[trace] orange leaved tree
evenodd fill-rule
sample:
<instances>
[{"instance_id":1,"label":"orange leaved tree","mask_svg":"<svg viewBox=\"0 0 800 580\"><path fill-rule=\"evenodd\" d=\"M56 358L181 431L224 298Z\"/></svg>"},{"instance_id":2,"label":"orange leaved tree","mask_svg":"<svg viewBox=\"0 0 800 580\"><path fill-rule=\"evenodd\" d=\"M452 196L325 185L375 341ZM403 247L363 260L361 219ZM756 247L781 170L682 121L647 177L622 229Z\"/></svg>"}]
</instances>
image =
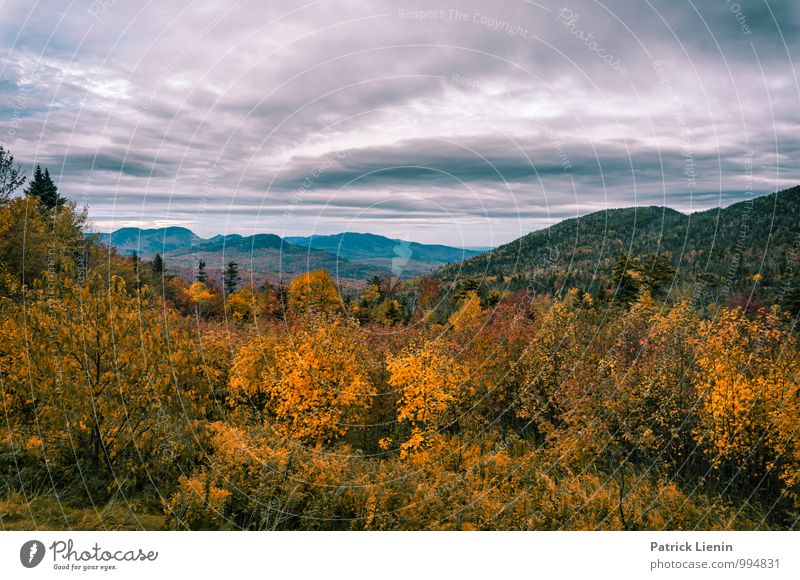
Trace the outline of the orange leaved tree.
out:
<instances>
[{"instance_id":1,"label":"orange leaved tree","mask_svg":"<svg viewBox=\"0 0 800 580\"><path fill-rule=\"evenodd\" d=\"M388 384L402 393L398 406L397 419L401 426L407 426L409 433L405 441L400 444L401 457L407 457L410 452L428 447L438 440L440 430L455 421L454 410L460 388L465 384L468 378L468 370L445 351L444 345L434 342L427 342L417 346L408 348L396 356L389 355L387 362L387 369L390 374Z\"/></svg>"}]
</instances>

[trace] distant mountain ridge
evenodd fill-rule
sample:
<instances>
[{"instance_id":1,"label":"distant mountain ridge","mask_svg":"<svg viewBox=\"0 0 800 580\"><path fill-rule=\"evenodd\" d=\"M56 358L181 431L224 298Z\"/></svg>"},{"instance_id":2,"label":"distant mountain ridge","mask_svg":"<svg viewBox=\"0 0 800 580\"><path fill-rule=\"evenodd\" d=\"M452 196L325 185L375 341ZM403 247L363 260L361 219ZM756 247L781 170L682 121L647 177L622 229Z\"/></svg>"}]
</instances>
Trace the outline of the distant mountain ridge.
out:
<instances>
[{"instance_id":1,"label":"distant mountain ridge","mask_svg":"<svg viewBox=\"0 0 800 580\"><path fill-rule=\"evenodd\" d=\"M172 226L161 228L144 229L133 227L123 228L110 233L97 234L100 242L126 254L136 253L145 260L161 253L168 268L190 276L197 260L204 260L210 274L215 277L229 260L238 262L243 271L259 280L263 278L275 279L318 268L325 268L335 277L353 280L363 280L371 276L391 274L403 278L410 278L432 271L445 264L478 255L479 251L432 244L424 244L389 238L380 235L350 232L326 236L290 237L285 238L269 233L250 235L233 234L219 235L204 239L185 227Z\"/></svg>"},{"instance_id":2,"label":"distant mountain ridge","mask_svg":"<svg viewBox=\"0 0 800 580\"><path fill-rule=\"evenodd\" d=\"M162 228L143 229L136 227L130 227L122 228L110 233L102 233L96 234L100 242L106 245L115 247L119 252L128 254L136 251L141 257L150 257L158 253L164 254L175 249L188 247L205 241L189 229L178 226L170 226Z\"/></svg>"},{"instance_id":3,"label":"distant mountain ridge","mask_svg":"<svg viewBox=\"0 0 800 580\"><path fill-rule=\"evenodd\" d=\"M351 261L358 261L387 269L394 272L399 271L406 273L405 277L423 274L431 271L444 264L460 261L478 255L479 251L434 244L424 244L367 233L346 232L332 235L316 235L305 237L288 237L284 239L288 243L325 251Z\"/></svg>"}]
</instances>

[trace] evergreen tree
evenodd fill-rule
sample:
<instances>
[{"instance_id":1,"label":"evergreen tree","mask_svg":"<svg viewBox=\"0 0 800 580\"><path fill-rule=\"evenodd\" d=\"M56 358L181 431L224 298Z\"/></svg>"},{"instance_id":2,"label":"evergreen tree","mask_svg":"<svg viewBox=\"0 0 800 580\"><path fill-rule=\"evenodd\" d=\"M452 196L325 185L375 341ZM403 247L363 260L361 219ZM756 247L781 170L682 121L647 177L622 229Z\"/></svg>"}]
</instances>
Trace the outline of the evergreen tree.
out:
<instances>
[{"instance_id":1,"label":"evergreen tree","mask_svg":"<svg viewBox=\"0 0 800 580\"><path fill-rule=\"evenodd\" d=\"M793 315L796 316L800 315L800 282L795 281L792 288L783 296L783 299L780 305L782 309L789 312Z\"/></svg>"},{"instance_id":2,"label":"evergreen tree","mask_svg":"<svg viewBox=\"0 0 800 580\"><path fill-rule=\"evenodd\" d=\"M19 164L14 164L14 156L0 144L0 206L8 202L11 196L17 189L25 183L26 179L24 171Z\"/></svg>"},{"instance_id":3,"label":"evergreen tree","mask_svg":"<svg viewBox=\"0 0 800 580\"><path fill-rule=\"evenodd\" d=\"M132 263L133 269L135 276L136 284L137 288L141 289L144 283L141 277L140 269L141 261L137 251L134 250L131 254Z\"/></svg>"},{"instance_id":4,"label":"evergreen tree","mask_svg":"<svg viewBox=\"0 0 800 580\"><path fill-rule=\"evenodd\" d=\"M236 290L239 279L240 279L238 271L238 264L234 261L230 261L227 266L223 274L223 286L225 294L228 295L233 294Z\"/></svg>"},{"instance_id":5,"label":"evergreen tree","mask_svg":"<svg viewBox=\"0 0 800 580\"><path fill-rule=\"evenodd\" d=\"M208 277L205 271L205 267L206 263L203 259L198 260L198 265L196 277L196 281L204 284L208 281Z\"/></svg>"},{"instance_id":6,"label":"evergreen tree","mask_svg":"<svg viewBox=\"0 0 800 580\"><path fill-rule=\"evenodd\" d=\"M164 272L164 264L163 259L160 254L157 253L154 257L151 266L151 270L154 277L158 278L162 276Z\"/></svg>"},{"instance_id":7,"label":"evergreen tree","mask_svg":"<svg viewBox=\"0 0 800 580\"><path fill-rule=\"evenodd\" d=\"M628 305L638 297L640 290L639 282L641 275L639 265L635 260L630 257L622 251L612 269L611 276L611 292L615 300Z\"/></svg>"},{"instance_id":8,"label":"evergreen tree","mask_svg":"<svg viewBox=\"0 0 800 580\"><path fill-rule=\"evenodd\" d=\"M649 291L652 296L656 296L664 285L672 281L675 275L675 271L668 257L664 255L651 254L645 258L641 268L642 280L642 286Z\"/></svg>"},{"instance_id":9,"label":"evergreen tree","mask_svg":"<svg viewBox=\"0 0 800 580\"><path fill-rule=\"evenodd\" d=\"M48 168L42 171L41 166L37 164L33 177L26 192L27 195L35 197L39 200L45 210L53 210L61 207L66 200L58 194L58 189L50 176Z\"/></svg>"}]
</instances>

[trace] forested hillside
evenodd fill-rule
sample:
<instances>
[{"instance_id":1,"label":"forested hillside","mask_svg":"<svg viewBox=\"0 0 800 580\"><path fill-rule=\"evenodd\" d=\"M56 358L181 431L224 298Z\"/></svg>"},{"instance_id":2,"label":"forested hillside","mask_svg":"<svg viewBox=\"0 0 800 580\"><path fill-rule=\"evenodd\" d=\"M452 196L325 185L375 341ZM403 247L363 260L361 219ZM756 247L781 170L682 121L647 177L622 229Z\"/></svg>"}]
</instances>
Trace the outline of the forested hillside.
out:
<instances>
[{"instance_id":1,"label":"forested hillside","mask_svg":"<svg viewBox=\"0 0 800 580\"><path fill-rule=\"evenodd\" d=\"M509 246L468 263L475 277L459 278L454 286L432 277L400 283L394 277L372 277L356 295L342 297L329 273L318 269L295 276L283 286L243 284L235 267L228 265L219 286L199 264L188 278L166 272L162 261L120 255L84 234L85 217L43 173L28 183L5 179L0 204L0 529L245 529L249 530L586 529L797 529L800 504L800 390L796 318L778 308L734 306L694 299L692 291L670 295L671 264L661 258L669 249L655 241L665 218L678 228L688 217L648 209L634 230L619 211L556 227L564 242L575 227L588 263L607 281L610 296L598 300L578 287L552 292L500 289L477 276L481 264L512 264ZM762 216L771 198L754 202L749 255L797 233L796 208L787 203L775 215L775 239ZM540 232L518 242L528 256L545 256ZM727 208L719 231L736 231L742 210ZM635 249L623 242L632 231L651 232ZM585 225L603 219L599 248L587 243L597 230ZM618 251L627 250L633 258L620 264ZM670 226L664 228L664 239L678 240ZM730 248L734 240L708 234Z\"/></svg>"},{"instance_id":2,"label":"forested hillside","mask_svg":"<svg viewBox=\"0 0 800 580\"><path fill-rule=\"evenodd\" d=\"M545 229L533 232L495 250L443 268L436 274L438 278L448 280L467 277L490 278L485 282L516 289L528 286L551 293L579 287L597 298L607 290L608 274L623 253L633 261L640 261L650 255L664 255L676 272L677 284L690 284L707 301L749 300L753 295L761 302L771 303L785 294L786 272L791 271L789 284L796 289L800 280L800 269L788 267L800 252L800 186L721 208L686 215L665 207L643 207L606 210L567 220Z\"/></svg>"}]
</instances>

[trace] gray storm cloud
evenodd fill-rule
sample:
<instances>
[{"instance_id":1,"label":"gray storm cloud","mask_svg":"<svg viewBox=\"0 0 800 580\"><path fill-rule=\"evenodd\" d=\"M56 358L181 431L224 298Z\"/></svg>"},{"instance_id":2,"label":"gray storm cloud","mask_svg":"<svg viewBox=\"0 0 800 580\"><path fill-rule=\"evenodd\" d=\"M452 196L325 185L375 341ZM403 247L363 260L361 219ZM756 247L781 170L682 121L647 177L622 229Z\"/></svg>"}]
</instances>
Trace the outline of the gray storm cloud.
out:
<instances>
[{"instance_id":1,"label":"gray storm cloud","mask_svg":"<svg viewBox=\"0 0 800 580\"><path fill-rule=\"evenodd\" d=\"M47 164L65 195L88 205L96 228L183 224L203 234L258 231L292 234L353 230L389 234L404 233L421 241L474 245L504 242L556 220L607 207L659 204L685 210L706 208L799 183L800 90L795 62L800 36L799 3L758 0L699 2L672 0L629 2L560 1L350 2L170 2L143 6L111 0L66 4L55 1L29 3L16 0L3 4L0 86L4 144L23 162Z\"/></svg>"}]
</instances>

